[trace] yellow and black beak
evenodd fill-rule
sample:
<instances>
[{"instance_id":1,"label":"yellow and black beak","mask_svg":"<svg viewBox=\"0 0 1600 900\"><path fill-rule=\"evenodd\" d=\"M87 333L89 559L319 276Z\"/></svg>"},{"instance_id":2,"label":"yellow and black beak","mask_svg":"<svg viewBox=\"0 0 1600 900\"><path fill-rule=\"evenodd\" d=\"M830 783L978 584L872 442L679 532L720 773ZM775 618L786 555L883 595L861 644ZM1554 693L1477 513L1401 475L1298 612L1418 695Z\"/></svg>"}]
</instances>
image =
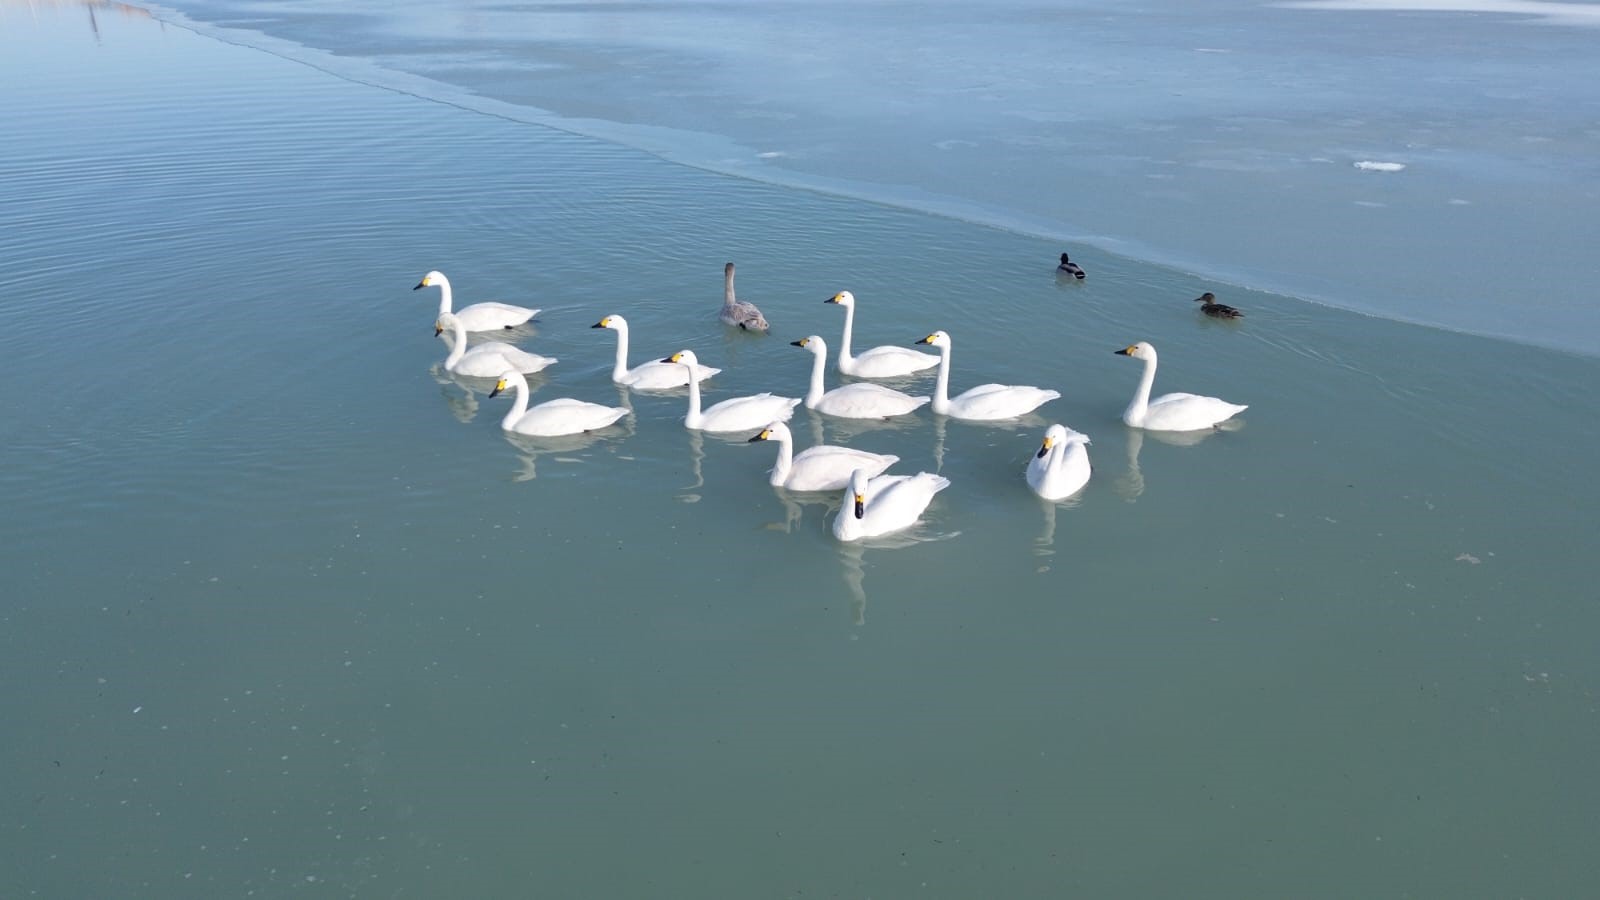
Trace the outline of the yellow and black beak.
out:
<instances>
[{"instance_id":1,"label":"yellow and black beak","mask_svg":"<svg viewBox=\"0 0 1600 900\"><path fill-rule=\"evenodd\" d=\"M855 497L854 509L855 517L859 519L864 518L865 506L864 495L856 492Z\"/></svg>"},{"instance_id":2,"label":"yellow and black beak","mask_svg":"<svg viewBox=\"0 0 1600 900\"><path fill-rule=\"evenodd\" d=\"M503 377L497 381L496 387L488 394L489 398L494 398L506 389L507 385L505 379Z\"/></svg>"},{"instance_id":3,"label":"yellow and black beak","mask_svg":"<svg viewBox=\"0 0 1600 900\"><path fill-rule=\"evenodd\" d=\"M1041 447L1037 453L1035 458L1043 458L1051 448L1053 443L1051 437L1045 437Z\"/></svg>"},{"instance_id":4,"label":"yellow and black beak","mask_svg":"<svg viewBox=\"0 0 1600 900\"><path fill-rule=\"evenodd\" d=\"M1130 346L1113 352L1117 355L1131 356L1136 348L1134 346Z\"/></svg>"},{"instance_id":5,"label":"yellow and black beak","mask_svg":"<svg viewBox=\"0 0 1600 900\"><path fill-rule=\"evenodd\" d=\"M747 440L747 443L757 442L770 439L770 429L764 429L763 431L752 437Z\"/></svg>"},{"instance_id":6,"label":"yellow and black beak","mask_svg":"<svg viewBox=\"0 0 1600 900\"><path fill-rule=\"evenodd\" d=\"M661 360L662 363L676 363L680 361L681 353L676 353Z\"/></svg>"},{"instance_id":7,"label":"yellow and black beak","mask_svg":"<svg viewBox=\"0 0 1600 900\"><path fill-rule=\"evenodd\" d=\"M837 294L823 301L826 304L835 304L839 302L839 296Z\"/></svg>"},{"instance_id":8,"label":"yellow and black beak","mask_svg":"<svg viewBox=\"0 0 1600 900\"><path fill-rule=\"evenodd\" d=\"M935 338L931 333L930 335L916 341L915 344L932 344Z\"/></svg>"},{"instance_id":9,"label":"yellow and black beak","mask_svg":"<svg viewBox=\"0 0 1600 900\"><path fill-rule=\"evenodd\" d=\"M799 339L801 340L790 341L791 345L804 348L808 345L808 339Z\"/></svg>"},{"instance_id":10,"label":"yellow and black beak","mask_svg":"<svg viewBox=\"0 0 1600 900\"><path fill-rule=\"evenodd\" d=\"M591 328L607 328L608 324L609 318L603 318L598 322L591 326Z\"/></svg>"},{"instance_id":11,"label":"yellow and black beak","mask_svg":"<svg viewBox=\"0 0 1600 900\"><path fill-rule=\"evenodd\" d=\"M423 278L416 286L414 286L413 290L419 290L423 288L428 286L427 278Z\"/></svg>"},{"instance_id":12,"label":"yellow and black beak","mask_svg":"<svg viewBox=\"0 0 1600 900\"><path fill-rule=\"evenodd\" d=\"M438 337L442 332L444 330L442 324L436 322L435 329L435 337Z\"/></svg>"}]
</instances>

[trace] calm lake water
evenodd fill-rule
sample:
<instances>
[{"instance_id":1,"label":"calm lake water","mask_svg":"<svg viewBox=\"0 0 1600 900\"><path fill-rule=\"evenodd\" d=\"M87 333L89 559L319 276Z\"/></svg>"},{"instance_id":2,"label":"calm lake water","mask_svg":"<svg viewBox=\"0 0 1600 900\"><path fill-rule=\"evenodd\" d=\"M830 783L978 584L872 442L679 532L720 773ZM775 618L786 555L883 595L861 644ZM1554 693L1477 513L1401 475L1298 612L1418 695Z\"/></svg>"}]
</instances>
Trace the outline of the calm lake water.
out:
<instances>
[{"instance_id":1,"label":"calm lake water","mask_svg":"<svg viewBox=\"0 0 1600 900\"><path fill-rule=\"evenodd\" d=\"M625 145L376 84L116 6L2 5L0 228L7 389L0 396L0 637L4 650L0 896L748 897L752 896L1577 897L1597 884L1600 596L1590 575L1600 530L1592 459L1600 359L1363 316L1088 248L1086 283L1055 280L1059 240L685 166ZM706 400L765 390L800 396L811 357L787 342L816 332L835 344L843 316L821 300L844 288L859 297L858 344L909 343L937 328L953 334L956 388L989 381L1053 386L1064 396L1023 422L983 427L922 414L888 428L795 418L796 433L902 456L898 471L939 470L953 481L909 537L844 549L827 533L835 498L781 497L765 484L775 448L683 429L683 396L621 394L609 381L614 335L588 327L608 312L629 317L635 361L687 347L722 369ZM534 394L631 405L625 425L581 441L508 441L489 384L442 373L433 292L409 290L431 268L451 275L459 302L495 298L545 309L514 341L558 358ZM1127 430L1119 420L1140 372L1111 352L1141 339L1162 351L1156 386L1250 403L1238 426L1188 443ZM1078 499L1050 505L1028 493L1022 468L1054 420L1091 435L1095 475ZM727 332L715 319L725 260L775 326L767 338ZM1248 311L1239 324L1203 319L1189 300L1205 289Z\"/></svg>"}]
</instances>

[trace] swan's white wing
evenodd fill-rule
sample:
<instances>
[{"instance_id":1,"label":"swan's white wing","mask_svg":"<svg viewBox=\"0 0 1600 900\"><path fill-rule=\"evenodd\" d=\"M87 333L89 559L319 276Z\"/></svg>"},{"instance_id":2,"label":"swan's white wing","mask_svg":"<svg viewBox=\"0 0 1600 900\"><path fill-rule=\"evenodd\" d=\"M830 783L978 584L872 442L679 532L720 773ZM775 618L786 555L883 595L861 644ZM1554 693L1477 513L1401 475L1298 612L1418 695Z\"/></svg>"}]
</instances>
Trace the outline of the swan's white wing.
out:
<instances>
[{"instance_id":1,"label":"swan's white wing","mask_svg":"<svg viewBox=\"0 0 1600 900\"><path fill-rule=\"evenodd\" d=\"M852 473L858 469L866 470L870 478L877 475L898 461L898 456L872 453L834 445L820 445L807 449L793 458L790 473L784 487L797 491L817 491L838 490L847 486Z\"/></svg>"},{"instance_id":2,"label":"swan's white wing","mask_svg":"<svg viewBox=\"0 0 1600 900\"><path fill-rule=\"evenodd\" d=\"M506 343L490 341L469 347L452 371L463 375L479 377L498 377L509 368L524 373L536 372L556 362L555 358L544 357L529 353Z\"/></svg>"},{"instance_id":3,"label":"swan's white wing","mask_svg":"<svg viewBox=\"0 0 1600 900\"><path fill-rule=\"evenodd\" d=\"M877 384L855 383L840 387L828 392L818 401L816 409L826 414L851 418L883 418L909 413L930 401L929 397L914 397Z\"/></svg>"},{"instance_id":4,"label":"swan's white wing","mask_svg":"<svg viewBox=\"0 0 1600 900\"><path fill-rule=\"evenodd\" d=\"M610 407L569 398L558 398L530 408L513 426L514 431L524 434L543 436L556 436L596 430L613 424L629 412L625 407Z\"/></svg>"},{"instance_id":5,"label":"swan's white wing","mask_svg":"<svg viewBox=\"0 0 1600 900\"><path fill-rule=\"evenodd\" d=\"M1017 417L1032 411L1044 403L1062 396L1058 391L1028 386L1016 386L993 384L985 384L973 388L950 400L953 414L960 418L979 419L997 419Z\"/></svg>"},{"instance_id":6,"label":"swan's white wing","mask_svg":"<svg viewBox=\"0 0 1600 900\"><path fill-rule=\"evenodd\" d=\"M1247 406L1230 403L1218 398L1188 394L1167 394L1149 404L1142 427L1154 430L1179 431L1199 430L1209 428L1245 410Z\"/></svg>"},{"instance_id":7,"label":"swan's white wing","mask_svg":"<svg viewBox=\"0 0 1600 900\"><path fill-rule=\"evenodd\" d=\"M628 386L644 390L660 390L686 386L689 379L689 368L683 365L653 360L642 364L627 372L621 383ZM723 371L716 367L696 366L695 370L701 382Z\"/></svg>"},{"instance_id":8,"label":"swan's white wing","mask_svg":"<svg viewBox=\"0 0 1600 900\"><path fill-rule=\"evenodd\" d=\"M720 402L702 412L701 430L718 431L728 431L760 428L773 421L786 421L792 416L794 407L800 403L799 399L782 397L767 393L734 398Z\"/></svg>"},{"instance_id":9,"label":"swan's white wing","mask_svg":"<svg viewBox=\"0 0 1600 900\"><path fill-rule=\"evenodd\" d=\"M485 331L502 329L524 324L541 310L490 301L477 303L455 311L454 314L468 331Z\"/></svg>"},{"instance_id":10,"label":"swan's white wing","mask_svg":"<svg viewBox=\"0 0 1600 900\"><path fill-rule=\"evenodd\" d=\"M855 356L850 364L839 366L842 372L860 377L890 377L909 374L930 369L938 365L940 357L907 348L890 345L881 345L867 350Z\"/></svg>"}]
</instances>

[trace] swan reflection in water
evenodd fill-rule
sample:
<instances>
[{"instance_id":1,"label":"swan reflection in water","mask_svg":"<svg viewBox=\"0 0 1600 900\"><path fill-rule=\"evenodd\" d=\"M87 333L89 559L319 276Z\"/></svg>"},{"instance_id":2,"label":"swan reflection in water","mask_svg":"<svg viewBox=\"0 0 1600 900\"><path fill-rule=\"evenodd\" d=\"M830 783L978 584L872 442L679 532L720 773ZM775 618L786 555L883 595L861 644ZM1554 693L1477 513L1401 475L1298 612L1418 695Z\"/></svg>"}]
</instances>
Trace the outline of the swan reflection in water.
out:
<instances>
[{"instance_id":1,"label":"swan reflection in water","mask_svg":"<svg viewBox=\"0 0 1600 900\"><path fill-rule=\"evenodd\" d=\"M868 598L865 575L865 559L867 552L891 551L908 548L919 544L956 538L961 531L940 532L931 530L925 520L911 528L882 536L846 542L834 541L838 552L842 579L851 596L853 625L865 625L865 614ZM841 504L836 496L829 505L837 509ZM829 525L829 517L824 515L824 524Z\"/></svg>"},{"instance_id":2,"label":"swan reflection in water","mask_svg":"<svg viewBox=\"0 0 1600 900\"><path fill-rule=\"evenodd\" d=\"M430 366L429 374L440 387L440 393L451 413L458 421L464 424L472 422L480 411L479 394L487 395L494 387L497 379L461 375L448 371L439 361ZM530 397L547 383L548 379L542 372L525 376Z\"/></svg>"},{"instance_id":3,"label":"swan reflection in water","mask_svg":"<svg viewBox=\"0 0 1600 900\"><path fill-rule=\"evenodd\" d=\"M720 443L742 447L748 443L748 434L741 432L707 432L697 429L684 429L688 435L690 451L691 468L694 476L694 483L680 488L679 500L686 503L698 502L703 497L698 493L692 493L704 487L705 483L704 475L705 443L707 436Z\"/></svg>"},{"instance_id":4,"label":"swan reflection in water","mask_svg":"<svg viewBox=\"0 0 1600 900\"><path fill-rule=\"evenodd\" d=\"M1035 498L1042 507L1044 523L1042 532L1035 542L1034 555L1046 558L1055 554L1053 547L1057 521L1057 512L1061 509L1075 509L1082 505L1084 493L1082 489L1068 497L1055 501Z\"/></svg>"},{"instance_id":5,"label":"swan reflection in water","mask_svg":"<svg viewBox=\"0 0 1600 900\"><path fill-rule=\"evenodd\" d=\"M627 391L619 388L619 405L629 408L630 413L614 424L591 432L557 436L531 436L509 431L501 432L517 452L518 466L513 475L513 481L522 482L537 478L537 457L548 455L559 461L576 463L584 460L572 456L602 441L609 441L632 437L635 433L635 418ZM539 376L530 376L530 394L533 389L531 381Z\"/></svg>"},{"instance_id":6,"label":"swan reflection in water","mask_svg":"<svg viewBox=\"0 0 1600 900\"><path fill-rule=\"evenodd\" d=\"M1235 432L1243 429L1243 422L1230 420L1211 428L1193 431L1152 431L1135 428L1126 428L1128 470L1114 481L1114 489L1128 502L1134 502L1144 491L1146 486L1140 465L1140 457L1146 436L1159 443L1177 447L1193 447L1210 438L1219 432Z\"/></svg>"}]
</instances>

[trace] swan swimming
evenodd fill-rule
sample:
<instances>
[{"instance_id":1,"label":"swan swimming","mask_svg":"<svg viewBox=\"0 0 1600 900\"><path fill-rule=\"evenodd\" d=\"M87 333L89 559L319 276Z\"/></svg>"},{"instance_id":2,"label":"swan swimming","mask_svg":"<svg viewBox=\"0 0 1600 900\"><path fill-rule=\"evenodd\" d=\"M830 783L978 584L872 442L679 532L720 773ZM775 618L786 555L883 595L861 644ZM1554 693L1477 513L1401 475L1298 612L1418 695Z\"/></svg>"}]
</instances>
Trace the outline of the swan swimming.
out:
<instances>
[{"instance_id":1,"label":"swan swimming","mask_svg":"<svg viewBox=\"0 0 1600 900\"><path fill-rule=\"evenodd\" d=\"M725 278L724 303L719 315L722 322L727 325L737 327L743 330L765 332L769 329L768 322L754 304L736 299L734 284L735 272L734 263L728 262L725 266Z\"/></svg>"},{"instance_id":2,"label":"swan swimming","mask_svg":"<svg viewBox=\"0 0 1600 900\"><path fill-rule=\"evenodd\" d=\"M1015 386L996 384L979 385L953 398L948 397L951 344L950 336L945 331L937 331L916 342L939 347L941 351L940 365L932 406L935 413L961 419L986 421L1014 418L1027 414L1047 402L1062 396L1058 391L1030 386Z\"/></svg>"},{"instance_id":3,"label":"swan swimming","mask_svg":"<svg viewBox=\"0 0 1600 900\"><path fill-rule=\"evenodd\" d=\"M675 363L689 369L689 410L684 422L687 428L705 431L747 431L759 428L772 421L786 421L793 416L793 408L801 402L798 398L788 398L765 393L724 400L702 411L700 390L696 373L699 361L691 350L682 350L663 360L664 363Z\"/></svg>"},{"instance_id":4,"label":"swan swimming","mask_svg":"<svg viewBox=\"0 0 1600 900\"><path fill-rule=\"evenodd\" d=\"M524 373L537 372L557 362L556 358L544 357L524 351L507 343L490 341L468 347L466 330L458 317L450 313L440 315L435 327L436 338L446 329L452 330L453 347L443 363L446 370L465 376L482 377L496 377L508 367Z\"/></svg>"},{"instance_id":5,"label":"swan swimming","mask_svg":"<svg viewBox=\"0 0 1600 900\"><path fill-rule=\"evenodd\" d=\"M514 404L501 423L502 429L520 434L544 437L569 435L598 430L613 424L629 413L626 407L610 407L568 398L558 398L528 408L529 389L525 377L514 369L503 372L489 397L496 397L510 386L516 391Z\"/></svg>"},{"instance_id":6,"label":"swan swimming","mask_svg":"<svg viewBox=\"0 0 1600 900\"><path fill-rule=\"evenodd\" d=\"M922 472L912 475L879 475L869 479L866 470L856 469L851 475L843 496L843 503L833 522L833 534L838 540L847 542L880 535L910 527L916 523L935 495L951 484L948 479L934 473Z\"/></svg>"},{"instance_id":7,"label":"swan swimming","mask_svg":"<svg viewBox=\"0 0 1600 900\"><path fill-rule=\"evenodd\" d=\"M899 456L874 453L836 445L815 445L794 456L792 432L783 422L772 422L758 434L748 439L750 443L772 440L779 442L779 452L769 480L771 485L794 491L824 491L841 489L848 484L852 472L863 469L869 477L878 475L898 461Z\"/></svg>"},{"instance_id":8,"label":"swan swimming","mask_svg":"<svg viewBox=\"0 0 1600 900\"><path fill-rule=\"evenodd\" d=\"M1210 428L1249 408L1212 397L1183 393L1170 393L1151 400L1149 396L1157 366L1157 355L1154 347L1146 342L1139 342L1114 353L1145 361L1143 374L1133 399L1123 414L1123 421L1130 427L1159 431L1189 431Z\"/></svg>"},{"instance_id":9,"label":"swan swimming","mask_svg":"<svg viewBox=\"0 0 1600 900\"><path fill-rule=\"evenodd\" d=\"M852 356L851 347L855 309L855 298L850 291L841 291L823 302L843 306L846 312L837 365L840 373L860 377L896 377L909 375L932 368L939 364L939 357L899 346L887 345L872 348L857 356Z\"/></svg>"},{"instance_id":10,"label":"swan swimming","mask_svg":"<svg viewBox=\"0 0 1600 900\"><path fill-rule=\"evenodd\" d=\"M470 305L458 310L452 310L452 293L449 281L441 272L435 270L427 273L413 289L436 286L442 290L439 311L440 316L453 312L462 322L467 331L485 331L509 329L525 323L542 310L495 302L482 302Z\"/></svg>"},{"instance_id":11,"label":"swan swimming","mask_svg":"<svg viewBox=\"0 0 1600 900\"><path fill-rule=\"evenodd\" d=\"M886 418L907 414L930 402L927 396L911 396L878 384L861 382L844 385L824 393L824 375L827 347L820 337L813 335L790 343L810 351L814 357L809 389L804 400L805 407L825 414L848 418Z\"/></svg>"},{"instance_id":12,"label":"swan swimming","mask_svg":"<svg viewBox=\"0 0 1600 900\"><path fill-rule=\"evenodd\" d=\"M643 390L662 390L685 386L689 381L689 369L680 365L652 359L631 369L626 366L629 344L629 325L621 315L608 315L591 327L615 330L618 338L615 364L611 376L615 383ZM697 378L702 381L721 372L720 368L701 366L696 368Z\"/></svg>"},{"instance_id":13,"label":"swan swimming","mask_svg":"<svg viewBox=\"0 0 1600 900\"><path fill-rule=\"evenodd\" d=\"M1054 423L1047 430L1040 448L1028 464L1025 475L1030 488L1039 496L1048 500L1063 499L1081 490L1090 478L1091 468L1086 447L1090 442L1087 436Z\"/></svg>"}]
</instances>

